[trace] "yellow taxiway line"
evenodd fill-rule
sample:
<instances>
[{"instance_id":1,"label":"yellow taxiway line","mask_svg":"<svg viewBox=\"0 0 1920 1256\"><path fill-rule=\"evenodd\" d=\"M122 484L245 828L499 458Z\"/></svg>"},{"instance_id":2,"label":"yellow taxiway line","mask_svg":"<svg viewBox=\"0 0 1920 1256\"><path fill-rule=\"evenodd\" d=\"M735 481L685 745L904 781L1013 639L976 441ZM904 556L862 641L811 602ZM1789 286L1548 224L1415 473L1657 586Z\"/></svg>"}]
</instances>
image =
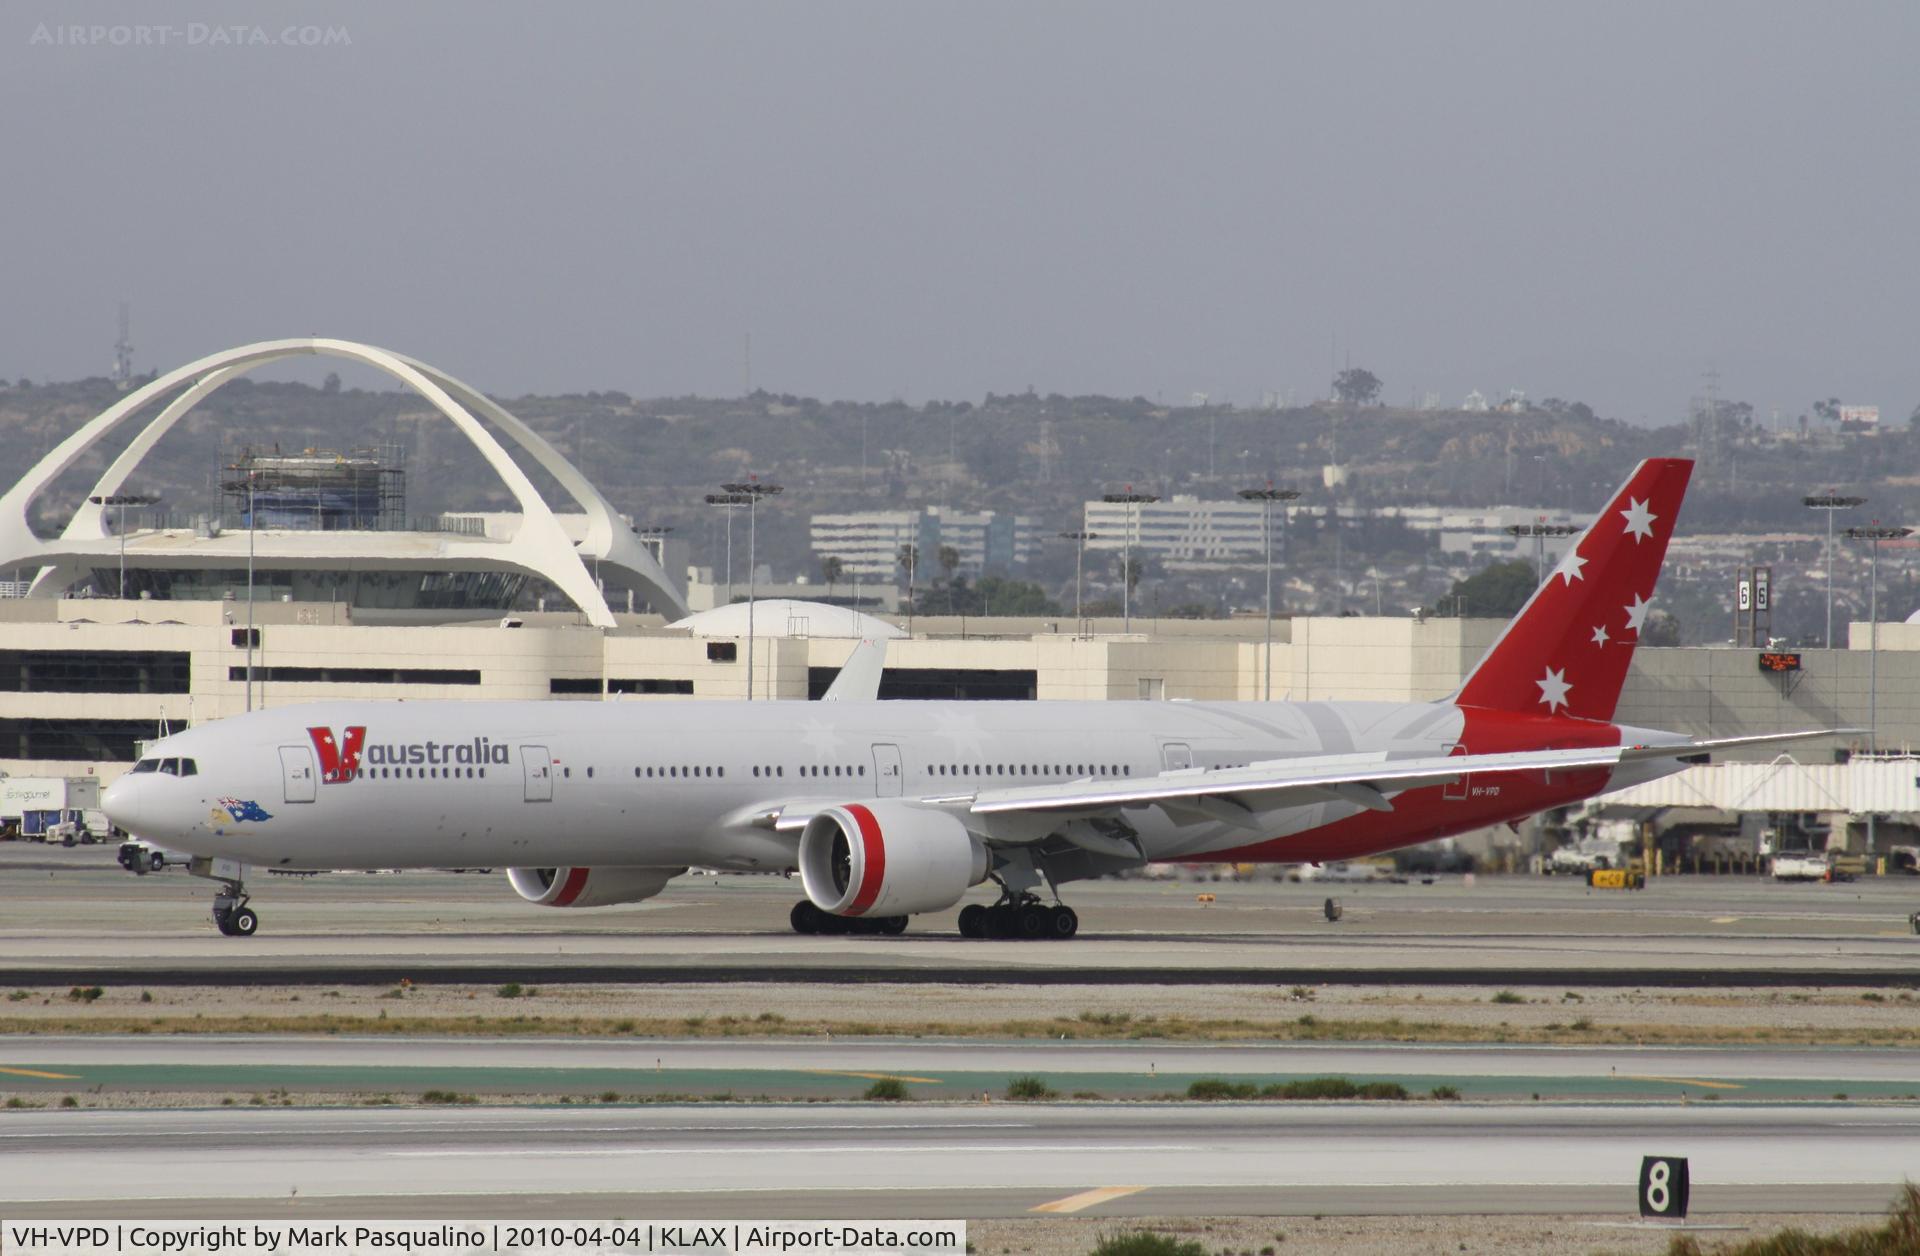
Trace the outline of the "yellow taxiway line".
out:
<instances>
[{"instance_id":1,"label":"yellow taxiway line","mask_svg":"<svg viewBox=\"0 0 1920 1256\"><path fill-rule=\"evenodd\" d=\"M1144 1186L1118 1186L1093 1189L1033 1207L1028 1210L1034 1213L1065 1214L1075 1213L1094 1206L1140 1192L1148 1188Z\"/></svg>"}]
</instances>

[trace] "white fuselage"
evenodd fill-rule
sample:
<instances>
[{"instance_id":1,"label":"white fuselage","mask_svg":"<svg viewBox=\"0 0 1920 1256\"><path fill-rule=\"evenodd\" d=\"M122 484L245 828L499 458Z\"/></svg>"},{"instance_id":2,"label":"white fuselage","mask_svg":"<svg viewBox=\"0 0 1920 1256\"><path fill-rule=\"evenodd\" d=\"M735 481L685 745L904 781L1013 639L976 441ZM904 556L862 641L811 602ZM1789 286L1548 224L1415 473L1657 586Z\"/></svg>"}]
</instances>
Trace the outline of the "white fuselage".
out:
<instances>
[{"instance_id":1,"label":"white fuselage","mask_svg":"<svg viewBox=\"0 0 1920 1256\"><path fill-rule=\"evenodd\" d=\"M138 837L263 868L633 865L782 870L793 867L795 840L763 819L781 808L899 796L961 804L979 791L1082 779L1129 778L1314 755L1384 751L1395 757L1443 755L1460 745L1470 714L1446 703L918 702L755 703L691 701L670 703L320 703L254 713L189 730L150 746L142 763L187 763L194 770L132 772L109 789L104 807ZM1153 806L1126 813L1148 859L1317 859L1382 850L1495 822L1625 783L1587 772L1544 782L1551 797L1510 784L1486 797L1465 789L1404 794L1396 816L1333 800L1263 814L1260 832L1189 816L1180 824ZM1620 729L1595 724L1595 744L1619 744Z\"/></svg>"}]
</instances>

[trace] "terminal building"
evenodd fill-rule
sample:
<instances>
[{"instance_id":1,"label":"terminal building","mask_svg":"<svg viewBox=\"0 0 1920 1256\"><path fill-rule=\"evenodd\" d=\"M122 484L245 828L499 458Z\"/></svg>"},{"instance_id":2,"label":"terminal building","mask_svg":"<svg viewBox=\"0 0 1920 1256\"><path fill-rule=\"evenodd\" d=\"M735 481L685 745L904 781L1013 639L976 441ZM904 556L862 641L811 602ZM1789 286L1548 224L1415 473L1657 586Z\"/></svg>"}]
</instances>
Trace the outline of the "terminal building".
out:
<instances>
[{"instance_id":1,"label":"terminal building","mask_svg":"<svg viewBox=\"0 0 1920 1256\"><path fill-rule=\"evenodd\" d=\"M634 532L575 468L513 417L445 375L397 354L338 341L280 341L219 354L156 380L69 437L0 499L0 567L39 571L22 597L0 598L0 771L21 777L117 776L154 735L254 708L336 699L522 699L669 703L690 698L807 700L822 693L859 637L891 636L882 697L994 700L1258 700L1270 675L1275 700L1438 700L1454 690L1501 630L1498 621L1449 618L1294 618L1273 624L1270 660L1262 619L1094 621L915 617L911 635L848 607L775 600L748 608L735 602L691 617L672 572L685 563ZM406 517L398 458L381 451L250 455L231 461L219 520L124 524L114 500L157 435L208 389L249 364L297 353L323 353L386 364L463 429L479 409L574 498L569 513L554 512L495 442L484 449L519 497L520 512L423 521ZM1822 727L1875 729L1792 747L1797 764L1868 763L1867 749L1905 752L1920 740L1920 624L1854 625L1842 648L1788 654L1734 648L1637 650L1617 714L1621 722L1714 737ZM148 406L160 410L96 484L58 537L32 533L27 505L89 445ZM1638 807L1699 807L1736 789L1696 768L1634 795ZM1824 787L1834 799L1853 798L1844 782ZM524 593L538 586L547 600L526 608ZM1784 760L1765 748L1748 757L1761 764Z\"/></svg>"}]
</instances>

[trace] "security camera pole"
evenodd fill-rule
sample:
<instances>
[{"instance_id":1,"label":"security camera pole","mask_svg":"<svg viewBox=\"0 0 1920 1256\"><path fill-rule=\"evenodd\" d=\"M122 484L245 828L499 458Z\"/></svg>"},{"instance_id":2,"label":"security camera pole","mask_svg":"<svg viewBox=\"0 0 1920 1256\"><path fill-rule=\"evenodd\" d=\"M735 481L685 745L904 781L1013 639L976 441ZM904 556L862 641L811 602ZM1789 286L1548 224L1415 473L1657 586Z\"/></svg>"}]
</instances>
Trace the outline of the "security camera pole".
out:
<instances>
[{"instance_id":1,"label":"security camera pole","mask_svg":"<svg viewBox=\"0 0 1920 1256\"><path fill-rule=\"evenodd\" d=\"M1245 500L1262 502L1264 517L1265 567L1265 614L1266 626L1263 671L1263 701L1271 701L1273 598L1273 506L1276 501L1284 502L1296 499L1301 495L1298 490L1274 488L1270 479L1264 487L1238 490L1238 495Z\"/></svg>"}]
</instances>

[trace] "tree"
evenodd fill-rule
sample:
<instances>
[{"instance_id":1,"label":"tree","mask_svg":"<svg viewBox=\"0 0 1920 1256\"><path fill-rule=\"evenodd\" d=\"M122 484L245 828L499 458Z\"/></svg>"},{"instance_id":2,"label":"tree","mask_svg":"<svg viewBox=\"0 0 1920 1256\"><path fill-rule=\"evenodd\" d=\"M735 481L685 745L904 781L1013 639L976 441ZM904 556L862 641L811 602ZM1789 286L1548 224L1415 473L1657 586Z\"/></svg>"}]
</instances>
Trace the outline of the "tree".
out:
<instances>
[{"instance_id":1,"label":"tree","mask_svg":"<svg viewBox=\"0 0 1920 1256\"><path fill-rule=\"evenodd\" d=\"M835 587L844 574L844 565L843 560L836 556L827 556L822 559L820 565L821 575L828 588L828 597L830 601Z\"/></svg>"},{"instance_id":2,"label":"tree","mask_svg":"<svg viewBox=\"0 0 1920 1256\"><path fill-rule=\"evenodd\" d=\"M341 380L337 372L329 372L325 377L322 384L322 392L329 395L338 394L341 389Z\"/></svg>"},{"instance_id":3,"label":"tree","mask_svg":"<svg viewBox=\"0 0 1920 1256\"><path fill-rule=\"evenodd\" d=\"M944 579L949 583L953 580L954 573L960 564L961 556L957 548L949 545L943 545L938 548L937 555L937 561L944 574Z\"/></svg>"},{"instance_id":4,"label":"tree","mask_svg":"<svg viewBox=\"0 0 1920 1256\"><path fill-rule=\"evenodd\" d=\"M901 545L897 553L897 559L899 566L905 570L907 577L907 587L910 596L912 588L918 561L918 546L914 543L908 542Z\"/></svg>"},{"instance_id":5,"label":"tree","mask_svg":"<svg viewBox=\"0 0 1920 1256\"><path fill-rule=\"evenodd\" d=\"M1351 405L1362 405L1372 403L1380 394L1383 384L1379 377L1364 368L1350 367L1339 372L1334 379L1333 386L1336 398L1343 403Z\"/></svg>"},{"instance_id":6,"label":"tree","mask_svg":"<svg viewBox=\"0 0 1920 1256\"><path fill-rule=\"evenodd\" d=\"M1533 563L1523 558L1494 564L1454 584L1449 595L1461 616L1510 618L1518 612L1535 591L1537 574Z\"/></svg>"},{"instance_id":7,"label":"tree","mask_svg":"<svg viewBox=\"0 0 1920 1256\"><path fill-rule=\"evenodd\" d=\"M1839 419L1840 398L1836 397L1831 397L1826 399L1814 402L1812 408L1815 416L1828 423L1837 423Z\"/></svg>"},{"instance_id":8,"label":"tree","mask_svg":"<svg viewBox=\"0 0 1920 1256\"><path fill-rule=\"evenodd\" d=\"M1680 625L1677 618L1664 610L1654 610L1646 617L1645 626L1639 633L1637 638L1638 644L1653 647L1676 647L1681 645Z\"/></svg>"}]
</instances>

